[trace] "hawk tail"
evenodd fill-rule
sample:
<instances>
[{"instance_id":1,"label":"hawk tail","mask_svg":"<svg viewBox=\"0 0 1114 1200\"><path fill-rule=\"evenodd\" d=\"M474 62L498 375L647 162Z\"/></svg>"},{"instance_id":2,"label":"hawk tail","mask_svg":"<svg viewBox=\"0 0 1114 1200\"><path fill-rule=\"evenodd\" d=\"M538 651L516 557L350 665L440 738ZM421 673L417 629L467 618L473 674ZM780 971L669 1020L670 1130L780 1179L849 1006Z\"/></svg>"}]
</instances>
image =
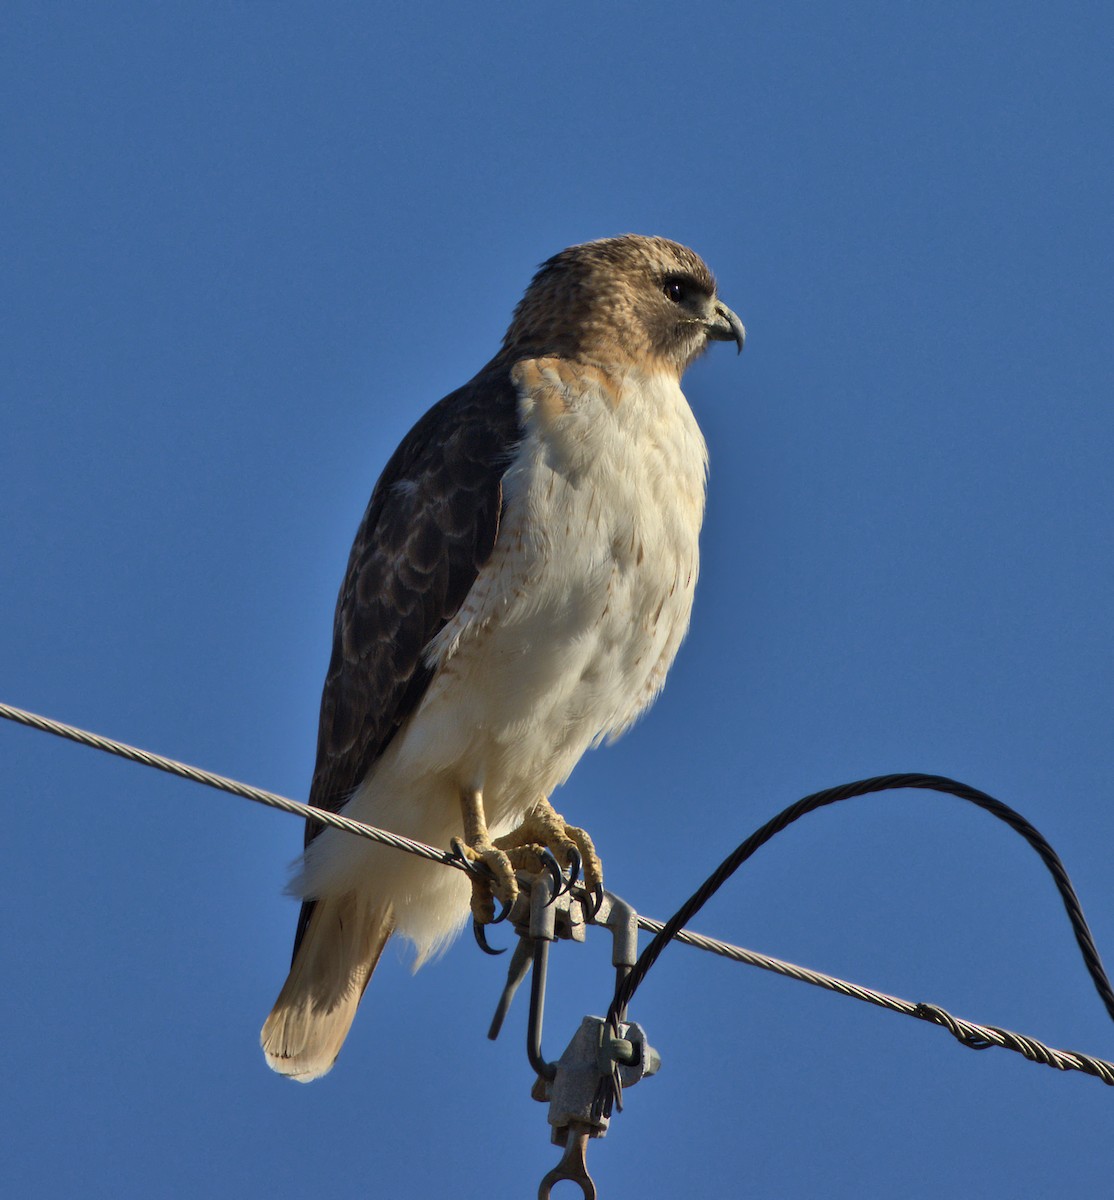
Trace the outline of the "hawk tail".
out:
<instances>
[{"instance_id":1,"label":"hawk tail","mask_svg":"<svg viewBox=\"0 0 1114 1200\"><path fill-rule=\"evenodd\" d=\"M261 1031L261 1044L269 1066L276 1072L306 1083L329 1072L347 1035L362 996L393 928L391 909L375 910L353 892L317 900L297 946L290 973Z\"/></svg>"}]
</instances>

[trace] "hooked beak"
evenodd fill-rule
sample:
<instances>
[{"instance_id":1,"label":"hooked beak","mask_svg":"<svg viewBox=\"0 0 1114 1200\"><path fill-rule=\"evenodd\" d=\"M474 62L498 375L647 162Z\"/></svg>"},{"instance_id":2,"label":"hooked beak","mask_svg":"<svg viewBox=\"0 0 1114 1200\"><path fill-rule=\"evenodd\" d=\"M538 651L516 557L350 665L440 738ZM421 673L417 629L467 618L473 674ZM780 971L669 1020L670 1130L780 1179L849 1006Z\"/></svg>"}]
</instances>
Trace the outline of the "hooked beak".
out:
<instances>
[{"instance_id":1,"label":"hooked beak","mask_svg":"<svg viewBox=\"0 0 1114 1200\"><path fill-rule=\"evenodd\" d=\"M734 341L740 354L745 342L745 328L739 317L724 304L720 301L716 300L714 304L714 315L706 324L707 335L710 340Z\"/></svg>"}]
</instances>

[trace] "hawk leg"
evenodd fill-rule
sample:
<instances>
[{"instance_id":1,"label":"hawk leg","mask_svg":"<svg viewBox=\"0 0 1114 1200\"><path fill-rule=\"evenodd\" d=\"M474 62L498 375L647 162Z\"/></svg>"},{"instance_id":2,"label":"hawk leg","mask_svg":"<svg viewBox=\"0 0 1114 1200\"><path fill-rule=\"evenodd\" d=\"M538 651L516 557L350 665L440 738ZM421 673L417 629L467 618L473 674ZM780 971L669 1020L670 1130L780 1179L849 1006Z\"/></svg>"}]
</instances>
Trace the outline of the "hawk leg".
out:
<instances>
[{"instance_id":1,"label":"hawk leg","mask_svg":"<svg viewBox=\"0 0 1114 1200\"><path fill-rule=\"evenodd\" d=\"M519 851L509 854L496 846L489 835L483 804L482 792L478 790L463 790L460 796L464 833L463 839L453 838L452 845L470 860L485 863L494 878L490 880L472 877L471 909L475 921L481 924L490 924L495 918L494 898L498 898L507 905L513 904L519 892L515 870L528 865Z\"/></svg>"}]
</instances>

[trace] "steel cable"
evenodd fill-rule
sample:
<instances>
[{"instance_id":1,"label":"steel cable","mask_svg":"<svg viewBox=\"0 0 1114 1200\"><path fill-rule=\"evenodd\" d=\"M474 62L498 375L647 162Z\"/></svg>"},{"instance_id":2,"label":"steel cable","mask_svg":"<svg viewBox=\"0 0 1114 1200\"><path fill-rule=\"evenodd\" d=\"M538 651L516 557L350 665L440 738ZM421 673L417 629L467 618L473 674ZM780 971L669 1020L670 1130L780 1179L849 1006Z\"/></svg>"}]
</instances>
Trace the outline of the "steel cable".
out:
<instances>
[{"instance_id":1,"label":"steel cable","mask_svg":"<svg viewBox=\"0 0 1114 1200\"><path fill-rule=\"evenodd\" d=\"M977 789L946 777L922 774L893 774L867 779L816 792L787 807L740 844L666 923L659 928L631 971L617 984L608 1019L615 1025L645 977L671 939L681 940L680 931L737 869L761 847L796 820L823 807L855 797L892 789L911 788L941 791L971 802L1008 824L1039 854L1057 886L1089 973L1110 1017L1114 1020L1114 994L1076 894L1061 860L1046 840L1024 817L1002 802ZM932 1006L915 1006L910 1014L936 1021L934 1014L943 1013Z\"/></svg>"},{"instance_id":2,"label":"steel cable","mask_svg":"<svg viewBox=\"0 0 1114 1200\"><path fill-rule=\"evenodd\" d=\"M995 1045L1018 1052L1029 1060L1061 1069L1084 1072L1114 1087L1114 1063L1076 1052L1056 1050L1024 1035L959 1019L935 1005L911 1002L681 928L676 916L666 923L639 916L638 927L656 936L639 958L642 979L669 939L881 1007L942 1026L966 1046L980 1049ZM468 867L455 854L284 797L0 702L0 717L242 798L325 824L466 872ZM847 785L810 796L790 807L737 848L679 912L696 911L740 864L779 830L810 810L865 792L854 790L861 785ZM973 800L991 811L1004 810L1043 844L1056 869L1049 865L1062 890L1069 893L1082 926L1075 931L1087 959L1087 946L1104 981L1105 974L1063 865L1036 831L1011 809L983 793L955 784L985 801ZM887 776L865 782L875 791L894 786L934 787L941 776ZM897 784L894 780L921 780Z\"/></svg>"}]
</instances>

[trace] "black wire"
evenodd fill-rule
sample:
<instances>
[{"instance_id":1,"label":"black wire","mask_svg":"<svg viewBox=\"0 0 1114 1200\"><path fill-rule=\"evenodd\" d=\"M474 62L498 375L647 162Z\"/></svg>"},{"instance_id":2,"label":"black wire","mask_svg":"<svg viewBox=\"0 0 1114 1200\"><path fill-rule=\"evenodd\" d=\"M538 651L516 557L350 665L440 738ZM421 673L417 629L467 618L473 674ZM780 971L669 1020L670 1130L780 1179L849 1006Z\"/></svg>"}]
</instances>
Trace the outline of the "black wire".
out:
<instances>
[{"instance_id":1,"label":"black wire","mask_svg":"<svg viewBox=\"0 0 1114 1200\"><path fill-rule=\"evenodd\" d=\"M867 779L813 793L790 805L739 845L684 904L646 946L630 973L617 984L608 1015L609 1022L615 1027L641 983L670 940L678 933L743 863L773 837L801 817L822 807L855 797L891 789L914 788L944 792L973 803L1009 825L1036 851L1053 877L1070 920L1088 972L1110 1016L1114 1020L1114 993L1065 867L1046 839L1021 814L990 795L963 783L942 776L918 774L893 774Z\"/></svg>"}]
</instances>

